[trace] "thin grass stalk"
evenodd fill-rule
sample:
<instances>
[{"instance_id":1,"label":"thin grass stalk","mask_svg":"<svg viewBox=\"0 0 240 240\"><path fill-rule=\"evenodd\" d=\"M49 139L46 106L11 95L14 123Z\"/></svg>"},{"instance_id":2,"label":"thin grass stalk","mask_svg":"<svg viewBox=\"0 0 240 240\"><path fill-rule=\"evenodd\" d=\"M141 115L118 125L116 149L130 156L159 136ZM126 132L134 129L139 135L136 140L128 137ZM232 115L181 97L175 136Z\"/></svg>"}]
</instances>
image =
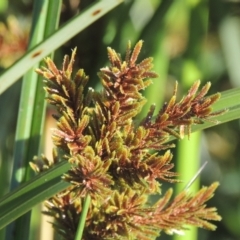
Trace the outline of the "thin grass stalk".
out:
<instances>
[{"instance_id":1,"label":"thin grass stalk","mask_svg":"<svg viewBox=\"0 0 240 240\"><path fill-rule=\"evenodd\" d=\"M28 166L28 159L26 165L26 158L28 150L28 146L31 135L32 120L34 108L34 101L36 92L37 84L37 77L33 70L33 69L26 73L23 79L19 109L15 141L14 158L14 164L12 181L11 186L11 190L15 188L23 180L25 171ZM29 49L42 40L44 36L44 31L47 11L48 5L48 1L44 0L34 2L33 15L32 27L29 44ZM14 174L15 174L18 169L18 180Z\"/></svg>"},{"instance_id":2,"label":"thin grass stalk","mask_svg":"<svg viewBox=\"0 0 240 240\"><path fill-rule=\"evenodd\" d=\"M31 141L31 143L29 147L30 151L28 151L28 159L32 159L32 156L37 153L38 157L42 153L43 147L43 134L46 116L46 103L45 99L46 95L43 89L44 84L43 83L42 78L38 75L37 85L34 108L32 125L31 132L31 136L35 136L35 141ZM44 35L44 39L50 35L58 28L59 24L61 7L62 7L62 0L57 0L53 1L49 1L46 19L45 30ZM31 226L40 226L42 219L39 215L41 216L41 206L36 206L32 212L31 222ZM36 239L36 231L34 227L30 227L30 239ZM32 174L32 169L28 168L25 177L25 182L29 179ZM53 58L55 53L51 53L49 57ZM38 66L42 64L41 62ZM36 75L35 71L34 72Z\"/></svg>"},{"instance_id":3,"label":"thin grass stalk","mask_svg":"<svg viewBox=\"0 0 240 240\"><path fill-rule=\"evenodd\" d=\"M27 159L31 160L34 155L40 155L42 152L41 140L42 138L45 121L46 109L46 103L45 99L46 95L44 89L43 90L44 85L41 77L38 76L35 72L34 68L32 72L35 78L36 74L37 76L37 82L34 105L32 123L31 132L32 140L29 144L29 149ZM62 7L62 0L55 0L54 2L48 0L48 5L44 34L44 39L47 37L57 29L59 24L61 5ZM28 168L27 167L27 171L25 175L24 181L29 180L32 173L32 169ZM49 57L53 58L54 54L52 52ZM36 66L38 67L42 64L40 63ZM29 82L32 79L28 79Z\"/></svg>"},{"instance_id":4,"label":"thin grass stalk","mask_svg":"<svg viewBox=\"0 0 240 240\"><path fill-rule=\"evenodd\" d=\"M14 154L14 163L11 189L13 189L20 183L28 181L31 177L29 163L33 156L39 153L40 139L43 129L43 123L45 116L45 100L44 102L45 95L43 91L42 81L40 80L34 71L34 69L39 66L37 64L33 69L26 73L23 79L18 120L17 125L16 140ZM45 32L46 21L49 8L49 0L34 1L33 20L29 46L28 48L30 49L43 40L45 36L50 34ZM31 212L28 212L20 218L16 220L14 227L14 237L12 234L13 229L9 228L8 236L7 239L28 239L29 236ZM54 14L56 20L58 19L56 16L59 12L58 8L54 8L57 10ZM16 174L17 170L20 176L20 179L16 179ZM55 31L55 28L50 31ZM58 6L56 1L55 4Z\"/></svg>"},{"instance_id":5,"label":"thin grass stalk","mask_svg":"<svg viewBox=\"0 0 240 240\"><path fill-rule=\"evenodd\" d=\"M9 169L9 164L8 164L5 162L1 160L0 159L1 163L1 168L0 173L2 177L8 173ZM5 239L5 235L6 229L1 229L0 232L0 240L4 240ZM4 183L6 187L6 181L5 183L4 178L2 182L1 180L0 189L4 189L5 191ZM8 159L7 153L6 155L4 152L5 151L2 151L1 154L2 159ZM2 197L2 193L1 191L1 195Z\"/></svg>"},{"instance_id":6,"label":"thin grass stalk","mask_svg":"<svg viewBox=\"0 0 240 240\"><path fill-rule=\"evenodd\" d=\"M193 178L198 171L200 167L200 145L201 131L197 131L199 132L192 133L189 138L185 136L185 138L177 143L176 166L176 172L180 173L180 178L183 182L183 184L176 184L175 190L177 194L181 192L184 188ZM184 232L184 236L178 235L174 235L173 240L197 240L198 236L198 228L191 226L187 226L188 230ZM195 193L199 190L200 184L199 178L196 178L192 184L188 188L189 191ZM186 81L183 81L182 86L190 85Z\"/></svg>"},{"instance_id":7,"label":"thin grass stalk","mask_svg":"<svg viewBox=\"0 0 240 240\"><path fill-rule=\"evenodd\" d=\"M184 182L182 183L176 184L176 193L180 193L187 185L191 180L197 172L200 167L200 152L199 145L201 136L201 132L196 132L192 134L189 140L186 136L186 138L180 141L179 141L177 149L177 169L176 171L180 173L180 177L179 178ZM188 230L184 232L184 236L178 235L174 235L174 240L197 240L198 233L198 229L196 227L188 226L187 225ZM189 192L196 193L199 189L200 181L198 176L187 190L189 190Z\"/></svg>"},{"instance_id":8,"label":"thin grass stalk","mask_svg":"<svg viewBox=\"0 0 240 240\"><path fill-rule=\"evenodd\" d=\"M88 194L85 199L82 211L79 222L78 228L76 233L75 240L81 240L82 238L83 233L85 225L86 220L89 207L91 202L91 198L89 194Z\"/></svg>"},{"instance_id":9,"label":"thin grass stalk","mask_svg":"<svg viewBox=\"0 0 240 240\"><path fill-rule=\"evenodd\" d=\"M181 86L186 90L192 83L198 79L202 79L203 77L201 73L203 71L198 71L196 63L196 49L201 49L202 39L206 35L207 31L208 23L208 11L206 5L198 3L190 0L189 2L185 4L182 10L185 14L186 22L187 26L189 26L189 33L188 48L186 52L186 59L182 68L182 77ZM190 139L186 138L181 141L179 141L177 151L177 169L176 171L180 173L180 179L184 181L185 184L192 180L192 179L198 171L200 167L200 147L201 131L191 134ZM184 236L179 235L175 235L173 239L176 240L198 240L198 230L196 227L188 226L189 230L185 232ZM195 193L199 190L200 186L200 179L198 176L194 181L189 188L191 192ZM176 184L176 192L178 193L183 190L182 184ZM199 27L198 31L195 30ZM200 15L203 18L199 18Z\"/></svg>"}]
</instances>

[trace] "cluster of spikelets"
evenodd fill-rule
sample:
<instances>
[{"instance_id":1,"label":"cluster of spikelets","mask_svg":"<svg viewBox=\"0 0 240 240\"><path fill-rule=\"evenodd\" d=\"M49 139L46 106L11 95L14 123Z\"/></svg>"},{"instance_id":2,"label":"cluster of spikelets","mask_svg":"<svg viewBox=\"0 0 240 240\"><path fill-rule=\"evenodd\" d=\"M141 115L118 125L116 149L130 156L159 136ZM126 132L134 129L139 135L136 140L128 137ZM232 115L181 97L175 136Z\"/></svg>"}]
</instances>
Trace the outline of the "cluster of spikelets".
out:
<instances>
[{"instance_id":1,"label":"cluster of spikelets","mask_svg":"<svg viewBox=\"0 0 240 240\"><path fill-rule=\"evenodd\" d=\"M176 100L177 84L173 96L153 118L154 104L150 109L147 115L137 124L134 120L141 110L146 101L141 93L151 82L150 78L158 77L152 70L152 59L148 58L139 63L135 63L143 43L139 41L131 52L130 42L127 47L126 56L124 60L112 49L108 47L108 56L112 66L101 69L99 75L103 88L101 92L96 92L91 89L85 89L88 79L83 70L79 70L72 76L73 66L76 50L74 49L70 58L65 56L61 70L57 68L50 58L46 59L46 66L36 71L45 78L45 89L48 94L48 102L56 107L57 113L54 117L57 121L57 127L51 132L56 152L53 162L44 158L42 168L37 164L31 166L37 171L42 171L62 159L66 159L71 165L71 169L62 178L72 184L68 189L47 201L48 214L55 218L54 225L59 233L69 240L74 238L83 206L83 201L87 196L91 196L91 203L88 213L83 234L83 239L138 239L146 240L155 239L163 231L170 233L181 231L188 224L212 230L216 228L209 220L219 221L221 219L214 208L207 208L206 203L212 196L218 184L214 183L209 187L204 187L194 197L184 191L172 199L172 189L168 190L157 202L150 204L148 197L152 195L161 194L161 182L176 182L177 173L173 172L172 155L169 148L174 146L167 143L171 136L182 138L185 133L190 134L191 125L200 123L220 113L211 113L211 105L220 98L219 94L206 97L210 84L208 83L198 92L200 81L195 82L186 96L178 102Z\"/></svg>"},{"instance_id":2,"label":"cluster of spikelets","mask_svg":"<svg viewBox=\"0 0 240 240\"><path fill-rule=\"evenodd\" d=\"M21 56L23 55L27 48L28 43L29 29L29 25L25 23L27 22L20 21L12 15L9 15L6 20L6 24L1 21L0 22L0 50L1 48L0 55L0 67L7 68Z\"/></svg>"}]
</instances>

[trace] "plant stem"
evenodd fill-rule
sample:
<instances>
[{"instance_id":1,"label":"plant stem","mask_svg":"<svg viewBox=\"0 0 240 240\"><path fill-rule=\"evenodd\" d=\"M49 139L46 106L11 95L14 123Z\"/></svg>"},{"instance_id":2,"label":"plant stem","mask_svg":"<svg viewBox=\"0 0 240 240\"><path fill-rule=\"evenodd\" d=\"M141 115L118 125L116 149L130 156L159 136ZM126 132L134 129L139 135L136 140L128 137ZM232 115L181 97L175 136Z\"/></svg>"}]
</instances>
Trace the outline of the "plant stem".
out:
<instances>
[{"instance_id":1,"label":"plant stem","mask_svg":"<svg viewBox=\"0 0 240 240\"><path fill-rule=\"evenodd\" d=\"M40 149L40 140L42 135L46 109L45 96L42 85L42 81L32 69L26 73L23 79L17 126L15 149L14 150L14 163L12 180L11 185L11 189L13 189L21 183L28 181L33 173L29 168L29 162L33 157L33 156L38 154ZM30 40L28 48L31 49L40 42L47 36L55 30L56 24L52 27L48 27L46 32L47 19L49 14L53 14L55 16L54 21L58 23L58 19L57 14L59 13L59 9L61 5L61 1L55 1L55 6L53 7L48 0L42 0L40 1L34 1L33 17ZM30 226L31 212L27 212L26 214L17 219L14 226L9 227L7 239L29 239ZM16 173L19 173L19 179L16 178Z\"/></svg>"},{"instance_id":2,"label":"plant stem","mask_svg":"<svg viewBox=\"0 0 240 240\"><path fill-rule=\"evenodd\" d=\"M191 133L190 140L186 137L178 143L177 154L177 169L176 171L180 173L180 179L184 181L184 185L182 184L177 184L176 187L176 192L179 193L183 190L188 183L194 176L198 170L199 169L200 155L199 151L201 132ZM188 230L186 231L185 232L184 236L178 235L174 235L174 240L192 240L197 239L197 227L187 226ZM199 188L199 178L196 178L192 184L193 185L189 186L190 192L197 192Z\"/></svg>"},{"instance_id":3,"label":"plant stem","mask_svg":"<svg viewBox=\"0 0 240 240\"><path fill-rule=\"evenodd\" d=\"M78 228L76 233L75 240L81 240L82 238L83 233L85 224L88 211L90 205L91 199L90 195L88 194L85 199L81 215L79 222Z\"/></svg>"}]
</instances>

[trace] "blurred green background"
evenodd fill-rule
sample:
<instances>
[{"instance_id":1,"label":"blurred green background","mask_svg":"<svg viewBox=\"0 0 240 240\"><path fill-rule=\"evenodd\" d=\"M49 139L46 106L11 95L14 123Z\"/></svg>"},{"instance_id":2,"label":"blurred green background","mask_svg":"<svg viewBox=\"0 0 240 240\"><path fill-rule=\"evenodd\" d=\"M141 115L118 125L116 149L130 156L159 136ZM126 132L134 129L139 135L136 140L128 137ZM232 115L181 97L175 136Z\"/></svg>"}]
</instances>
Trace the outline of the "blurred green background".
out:
<instances>
[{"instance_id":1,"label":"blurred green background","mask_svg":"<svg viewBox=\"0 0 240 240\"><path fill-rule=\"evenodd\" d=\"M106 47L111 46L123 55L128 41L131 40L133 46L139 39L145 40L140 58L151 56L154 57L154 70L159 74L159 78L154 80L154 84L149 87L145 92L148 102L143 111L147 112L150 104L156 103L158 110L165 100L169 99L173 91L175 81L179 81L179 96L183 95L195 80L200 79L204 85L209 80L212 84L210 93L229 89L240 86L240 1L236 0L143 0L126 0L125 3L116 8L58 49L55 55L55 62L59 67L65 54L69 54L74 47L78 46L77 68L83 68L90 77L89 86L99 90L100 86L97 74L98 70L108 64ZM200 176L200 186L208 185L214 181L220 181L220 186L216 194L208 205L216 206L223 220L217 224L218 228L214 233L200 229L198 233L198 240L240 240L240 129L239 120L211 128L193 137L195 143L184 148L177 143L177 148L173 150L177 168L181 170L182 161L187 160L187 164L182 166L187 172L193 165L197 168L207 161L207 165ZM33 4L33 0L0 0L0 72L9 66L23 54L27 48L28 34L31 24L31 16ZM12 162L12 154L18 109L21 81L21 79L0 96L0 117L1 121L0 140L0 194L4 195L8 191ZM64 0L61 13L61 25L94 2L93 0ZM36 232L40 231L37 225L33 230L32 239L36 239ZM160 239L172 239L174 238L163 233ZM181 184L180 189L184 188L185 184ZM176 239L186 239L184 236ZM192 159L187 159L190 154ZM189 179L182 179L187 182ZM186 140L188 145L190 140Z\"/></svg>"}]
</instances>

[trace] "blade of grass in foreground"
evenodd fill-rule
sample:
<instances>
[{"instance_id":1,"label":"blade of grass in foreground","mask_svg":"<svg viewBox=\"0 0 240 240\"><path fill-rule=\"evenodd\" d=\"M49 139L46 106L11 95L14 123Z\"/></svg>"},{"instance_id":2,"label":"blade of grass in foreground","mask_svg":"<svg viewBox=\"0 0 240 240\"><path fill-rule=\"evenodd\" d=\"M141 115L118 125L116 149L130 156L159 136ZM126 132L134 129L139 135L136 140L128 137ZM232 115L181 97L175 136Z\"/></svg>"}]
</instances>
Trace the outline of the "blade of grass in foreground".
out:
<instances>
[{"instance_id":1,"label":"blade of grass in foreground","mask_svg":"<svg viewBox=\"0 0 240 240\"><path fill-rule=\"evenodd\" d=\"M5 226L13 221L31 209L29 206L33 207L34 206L38 203L43 201L49 198L53 195L67 188L70 184L64 181L63 180L62 182L60 177L58 177L54 179L43 184L36 188L32 189L32 191L26 193L3 205L3 207L0 207L1 211L0 222L0 226L1 228Z\"/></svg>"},{"instance_id":2,"label":"blade of grass in foreground","mask_svg":"<svg viewBox=\"0 0 240 240\"><path fill-rule=\"evenodd\" d=\"M4 196L0 199L0 209L4 208L4 205L13 200L20 197L24 194L30 194L30 193L34 188L38 188L39 186L44 184L46 182L51 181L55 178L60 177L66 172L70 169L70 164L66 161L63 160L55 165L50 169L44 172L39 174L31 179L31 181L29 181L23 184L16 189L10 192ZM31 209L31 208L32 207L28 208ZM35 202L38 203L40 202Z\"/></svg>"},{"instance_id":3,"label":"blade of grass in foreground","mask_svg":"<svg viewBox=\"0 0 240 240\"><path fill-rule=\"evenodd\" d=\"M1 211L0 220L0 229L1 229L8 224L14 220L18 217L30 210L32 207L68 187L70 183L63 181L61 181L61 177L63 173L67 172L70 168L70 164L66 161L62 161L47 171L42 173L41 173L32 179L0 199L0 213Z\"/></svg>"},{"instance_id":4,"label":"blade of grass in foreground","mask_svg":"<svg viewBox=\"0 0 240 240\"><path fill-rule=\"evenodd\" d=\"M45 40L30 50L20 59L0 76L0 94L6 90L10 86L20 78L24 73L49 54L54 51L74 36L83 30L112 9L124 1L122 0L102 0L95 3L90 7L72 19Z\"/></svg>"}]
</instances>

